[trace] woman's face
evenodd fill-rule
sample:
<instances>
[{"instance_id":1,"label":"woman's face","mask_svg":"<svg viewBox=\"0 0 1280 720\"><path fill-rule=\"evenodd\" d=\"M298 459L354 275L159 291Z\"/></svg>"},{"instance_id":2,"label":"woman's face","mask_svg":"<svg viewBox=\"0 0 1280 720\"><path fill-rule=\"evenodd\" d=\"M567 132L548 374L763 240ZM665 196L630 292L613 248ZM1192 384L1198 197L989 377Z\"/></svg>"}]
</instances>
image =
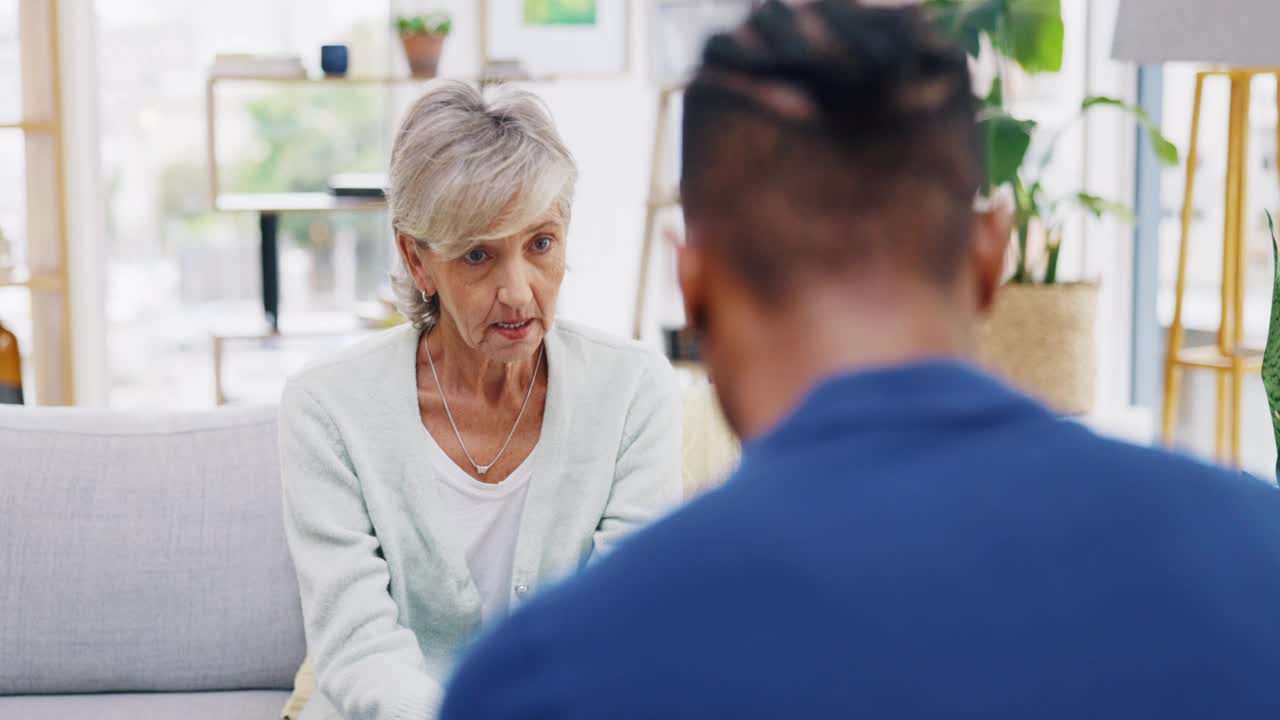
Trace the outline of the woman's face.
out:
<instances>
[{"instance_id":1,"label":"woman's face","mask_svg":"<svg viewBox=\"0 0 1280 720\"><path fill-rule=\"evenodd\" d=\"M552 208L514 236L473 245L457 259L450 260L430 251L416 251L420 263L410 262L410 268L420 288L440 298L441 322L453 325L465 344L502 363L527 359L543 340L554 319L557 299L565 271L565 227L558 211Z\"/></svg>"}]
</instances>

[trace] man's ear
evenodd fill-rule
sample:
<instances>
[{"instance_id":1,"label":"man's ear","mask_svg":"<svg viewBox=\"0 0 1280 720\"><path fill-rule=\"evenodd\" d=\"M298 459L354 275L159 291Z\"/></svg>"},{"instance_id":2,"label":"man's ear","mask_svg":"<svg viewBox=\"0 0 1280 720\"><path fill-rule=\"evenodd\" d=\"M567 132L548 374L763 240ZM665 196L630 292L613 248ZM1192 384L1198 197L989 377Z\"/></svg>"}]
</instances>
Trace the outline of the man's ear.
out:
<instances>
[{"instance_id":1,"label":"man's ear","mask_svg":"<svg viewBox=\"0 0 1280 720\"><path fill-rule=\"evenodd\" d=\"M975 273L978 311L984 314L993 306L999 288L1004 278L1004 266L1012 231L1012 217L1007 203L996 203L991 209L975 213L973 233L973 261Z\"/></svg>"},{"instance_id":2,"label":"man's ear","mask_svg":"<svg viewBox=\"0 0 1280 720\"><path fill-rule=\"evenodd\" d=\"M705 329L707 317L706 304L707 282L706 271L707 267L705 253L700 247L689 243L676 245L678 279L681 290L687 326L696 333L702 333Z\"/></svg>"},{"instance_id":3,"label":"man's ear","mask_svg":"<svg viewBox=\"0 0 1280 720\"><path fill-rule=\"evenodd\" d=\"M404 232L396 232L397 246L408 270L418 288L428 295L435 295L437 290L429 272L419 253L417 240Z\"/></svg>"}]
</instances>

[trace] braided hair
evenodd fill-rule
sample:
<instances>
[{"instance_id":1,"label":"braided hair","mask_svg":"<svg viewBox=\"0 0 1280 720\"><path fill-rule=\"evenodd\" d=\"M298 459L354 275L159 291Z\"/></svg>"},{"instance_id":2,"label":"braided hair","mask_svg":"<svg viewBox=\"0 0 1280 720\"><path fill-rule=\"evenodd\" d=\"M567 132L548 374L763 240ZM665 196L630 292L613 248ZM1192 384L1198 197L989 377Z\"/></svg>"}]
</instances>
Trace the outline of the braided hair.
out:
<instances>
[{"instance_id":1,"label":"braided hair","mask_svg":"<svg viewBox=\"0 0 1280 720\"><path fill-rule=\"evenodd\" d=\"M782 292L823 274L888 267L946 282L968 249L972 204L980 182L982 160L966 54L946 38L917 7L866 7L853 0L821 0L797 6L769 0L733 33L716 35L706 44L701 65L685 96L681 194L692 228L721 250L752 288L763 294Z\"/></svg>"}]
</instances>

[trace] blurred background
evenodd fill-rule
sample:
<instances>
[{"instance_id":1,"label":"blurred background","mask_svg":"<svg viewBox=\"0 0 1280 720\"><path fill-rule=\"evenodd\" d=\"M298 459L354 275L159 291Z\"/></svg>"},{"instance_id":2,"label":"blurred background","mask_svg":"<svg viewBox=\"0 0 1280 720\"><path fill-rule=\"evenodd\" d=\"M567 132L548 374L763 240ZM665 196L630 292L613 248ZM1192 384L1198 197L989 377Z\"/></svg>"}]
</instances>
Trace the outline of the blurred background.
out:
<instances>
[{"instance_id":1,"label":"blurred background","mask_svg":"<svg viewBox=\"0 0 1280 720\"><path fill-rule=\"evenodd\" d=\"M664 346L664 331L683 324L664 230L681 231L675 197L680 83L707 33L737 21L752 5L747 0L441 0L423 3L322 0L0 0L0 311L0 322L17 341L25 402L130 408L189 408L272 401L286 376L308 361L398 320L386 301L393 237L374 191L399 114L429 80L414 76L408 35L443 35L437 75L472 80L501 78L527 85L546 99L581 168L560 314L610 332ZM1131 438L1154 441L1159 431L1168 329L1173 320L1184 189L1196 74L1209 66L1190 63L1138 64L1112 58L1118 0L1061 0L1061 68L1044 74L1001 70L1008 111L1038 124L1030 153L1057 139L1044 183L1112 199L1133 210L1132 220L1080 213L1061 220L1061 278L1097 283L1089 417ZM1212 343L1220 321L1229 97L1226 82L1205 90L1182 315L1188 345ZM1273 263L1263 208L1278 208L1275 78L1259 76L1247 117L1249 194L1244 231L1244 344L1260 348L1267 330ZM1217 452L1215 374L1187 372L1175 421L1177 444L1210 458ZM1276 459L1265 398L1253 372L1244 387L1239 463L1269 475ZM1085 98L1103 94L1140 108L1182 153L1178 164L1160 165L1131 113L1093 113L1074 123ZM276 251L264 256L264 235L276 237ZM277 292L278 315L266 311Z\"/></svg>"}]
</instances>

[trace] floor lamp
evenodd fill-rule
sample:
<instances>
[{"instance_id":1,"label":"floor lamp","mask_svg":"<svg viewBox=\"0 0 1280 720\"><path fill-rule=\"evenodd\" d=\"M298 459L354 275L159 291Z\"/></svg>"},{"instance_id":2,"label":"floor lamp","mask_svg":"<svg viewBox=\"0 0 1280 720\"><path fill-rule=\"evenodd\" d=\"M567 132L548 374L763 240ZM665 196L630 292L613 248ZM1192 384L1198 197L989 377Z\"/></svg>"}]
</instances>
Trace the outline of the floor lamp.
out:
<instances>
[{"instance_id":1,"label":"floor lamp","mask_svg":"<svg viewBox=\"0 0 1280 720\"><path fill-rule=\"evenodd\" d=\"M1215 440L1219 461L1236 465L1240 463L1242 387L1247 374L1261 369L1261 352L1244 348L1243 318L1247 225L1250 90L1254 77L1272 75L1280 83L1280 1L1265 0L1120 0L1112 55L1117 59L1144 63L1189 62L1211 64L1214 68L1196 74L1190 145L1185 155L1187 161L1173 319L1169 329L1164 371L1162 438L1167 445L1173 442L1183 371L1190 370L1211 371L1218 377ZM1220 320L1216 343L1202 347L1185 347L1183 317L1188 248L1193 209L1203 92L1206 82L1227 82L1230 88L1227 161Z\"/></svg>"}]
</instances>

